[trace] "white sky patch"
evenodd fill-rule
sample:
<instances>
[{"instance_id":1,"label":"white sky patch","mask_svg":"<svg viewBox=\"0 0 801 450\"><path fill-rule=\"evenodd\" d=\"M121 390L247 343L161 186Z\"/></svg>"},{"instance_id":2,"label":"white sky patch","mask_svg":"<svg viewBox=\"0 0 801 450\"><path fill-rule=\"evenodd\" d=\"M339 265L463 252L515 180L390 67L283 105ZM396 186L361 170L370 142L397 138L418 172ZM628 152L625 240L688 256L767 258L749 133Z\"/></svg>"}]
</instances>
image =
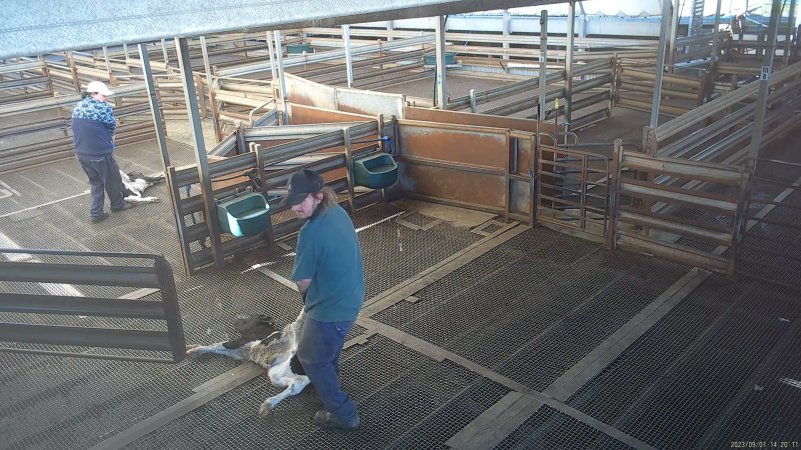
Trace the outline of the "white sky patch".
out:
<instances>
[{"instance_id":1,"label":"white sky patch","mask_svg":"<svg viewBox=\"0 0 801 450\"><path fill-rule=\"evenodd\" d=\"M780 380L780 381L792 387L798 388L801 389L801 381L792 379L785 377Z\"/></svg>"}]
</instances>

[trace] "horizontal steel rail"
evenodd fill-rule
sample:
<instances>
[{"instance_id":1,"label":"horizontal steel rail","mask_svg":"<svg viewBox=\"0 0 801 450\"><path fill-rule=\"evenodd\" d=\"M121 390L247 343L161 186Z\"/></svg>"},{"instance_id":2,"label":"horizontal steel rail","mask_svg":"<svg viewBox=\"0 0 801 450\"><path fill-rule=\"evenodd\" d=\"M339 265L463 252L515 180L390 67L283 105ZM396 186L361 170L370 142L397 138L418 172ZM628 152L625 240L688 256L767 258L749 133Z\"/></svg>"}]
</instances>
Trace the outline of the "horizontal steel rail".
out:
<instances>
[{"instance_id":1,"label":"horizontal steel rail","mask_svg":"<svg viewBox=\"0 0 801 450\"><path fill-rule=\"evenodd\" d=\"M722 110L748 98L754 96L758 93L759 83L751 83L743 87L735 90L716 99L695 108L689 112L664 123L656 128L657 141L661 142L683 131L689 126L708 118ZM770 84L775 85L798 75L801 71L801 61L771 74Z\"/></svg>"},{"instance_id":2,"label":"horizontal steel rail","mask_svg":"<svg viewBox=\"0 0 801 450\"><path fill-rule=\"evenodd\" d=\"M0 64L0 75L4 75L17 72L33 70L40 70L46 67L44 60L36 60L32 61L13 63L8 63Z\"/></svg>"},{"instance_id":3,"label":"horizontal steel rail","mask_svg":"<svg viewBox=\"0 0 801 450\"><path fill-rule=\"evenodd\" d=\"M402 48L410 46L429 44L434 42L434 34L411 38L391 41L378 44L371 44L359 46L353 45L350 51L352 56ZM345 57L345 49L342 49L285 58L283 60L283 67L288 68L326 61L341 59ZM217 70L215 75L221 77L235 77L270 70L270 63L258 63L247 65Z\"/></svg>"},{"instance_id":4,"label":"horizontal steel rail","mask_svg":"<svg viewBox=\"0 0 801 450\"><path fill-rule=\"evenodd\" d=\"M47 314L70 315L77 315L131 318L156 319L164 319L163 307L160 302L130 299L114 299L83 297L63 297L54 306L52 296L46 295L0 293L0 311L7 312Z\"/></svg>"},{"instance_id":5,"label":"horizontal steel rail","mask_svg":"<svg viewBox=\"0 0 801 450\"><path fill-rule=\"evenodd\" d=\"M520 93L528 91L535 91L539 85L539 78L525 80L508 85L494 88L475 94L476 104L488 103ZM466 108L470 106L470 96L459 97L448 103L447 108L452 110ZM563 81L565 77L565 70L549 73L546 77L546 84L552 84L558 82Z\"/></svg>"}]
</instances>

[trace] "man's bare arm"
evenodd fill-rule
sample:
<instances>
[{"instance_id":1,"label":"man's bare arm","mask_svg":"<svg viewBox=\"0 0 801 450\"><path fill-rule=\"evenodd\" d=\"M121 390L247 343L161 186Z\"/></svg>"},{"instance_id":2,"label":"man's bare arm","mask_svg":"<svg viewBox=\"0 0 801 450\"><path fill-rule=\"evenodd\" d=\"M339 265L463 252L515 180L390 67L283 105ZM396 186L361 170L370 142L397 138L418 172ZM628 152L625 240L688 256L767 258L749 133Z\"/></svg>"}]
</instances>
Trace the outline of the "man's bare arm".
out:
<instances>
[{"instance_id":1,"label":"man's bare arm","mask_svg":"<svg viewBox=\"0 0 801 450\"><path fill-rule=\"evenodd\" d=\"M311 279L304 279L296 281L296 284L298 288L298 290L305 303L306 294L309 287L311 283Z\"/></svg>"}]
</instances>

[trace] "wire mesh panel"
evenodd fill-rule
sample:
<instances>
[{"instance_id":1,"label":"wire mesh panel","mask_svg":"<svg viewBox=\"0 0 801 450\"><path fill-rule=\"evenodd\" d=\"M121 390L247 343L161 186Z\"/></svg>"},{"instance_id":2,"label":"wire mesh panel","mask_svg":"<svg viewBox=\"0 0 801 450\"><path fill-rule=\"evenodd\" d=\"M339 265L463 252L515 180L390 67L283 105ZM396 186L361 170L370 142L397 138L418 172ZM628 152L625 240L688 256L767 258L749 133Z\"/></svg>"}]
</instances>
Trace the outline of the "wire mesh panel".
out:
<instances>
[{"instance_id":1,"label":"wire mesh panel","mask_svg":"<svg viewBox=\"0 0 801 450\"><path fill-rule=\"evenodd\" d=\"M753 432L752 440L760 440L758 427L765 420L752 414L753 405L745 401L753 390L760 399L760 386L771 381L755 375L791 356L796 350L788 351L787 344L796 331L790 331L789 323L801 314L801 308L788 297L782 299L761 293L746 285L734 285L715 275L690 295L602 372L570 398L567 403L588 414L658 448L673 449L696 448L721 448L707 443L721 438L721 425L718 421L728 422L733 414L742 419L740 426ZM774 436L780 430L790 434L799 434L799 425L779 421L774 428ZM798 359L789 364L792 368L788 373L799 373ZM788 412L773 410L774 417L784 417ZM759 404L768 411L767 404ZM728 437L744 436L727 434Z\"/></svg>"},{"instance_id":2,"label":"wire mesh panel","mask_svg":"<svg viewBox=\"0 0 801 450\"><path fill-rule=\"evenodd\" d=\"M74 448L92 444L117 433L152 415L189 397L193 388L241 364L236 361L221 357L187 361L175 366L97 361L84 361L46 357L29 357L21 355L11 355L0 359L0 376L4 386L1 399L4 410L0 424L0 433L8 437L10 448ZM302 304L296 293L260 274L247 270L248 266L234 265L225 270L202 274L178 285L186 342L205 344L227 340L234 335L233 322L236 317L260 313L271 315L279 325L286 324L297 316ZM44 424L30 426L33 417ZM121 355L133 352L120 350Z\"/></svg>"},{"instance_id":3,"label":"wire mesh panel","mask_svg":"<svg viewBox=\"0 0 801 450\"><path fill-rule=\"evenodd\" d=\"M440 448L448 438L478 416L488 407L506 394L508 390L450 362L437 362L378 335L370 339L366 345L348 348L342 354L343 389L359 404L362 426L355 432L344 434L321 430L312 424L311 418L320 405L312 388L283 402L264 420L256 416L260 401L277 391L263 378L254 380L170 423L132 444L131 448L326 448Z\"/></svg>"},{"instance_id":4,"label":"wire mesh panel","mask_svg":"<svg viewBox=\"0 0 801 450\"><path fill-rule=\"evenodd\" d=\"M629 449L630 447L586 425L547 406L543 406L540 410L531 416L512 433L494 448L498 450L529 449L562 449L566 450L581 449Z\"/></svg>"},{"instance_id":5,"label":"wire mesh panel","mask_svg":"<svg viewBox=\"0 0 801 450\"><path fill-rule=\"evenodd\" d=\"M544 389L655 298L683 274L684 266L638 255L606 253L600 246L545 229L537 229L517 236L437 282L414 294L421 300L415 303L402 302L376 315L376 319L433 343L536 389Z\"/></svg>"},{"instance_id":6,"label":"wire mesh panel","mask_svg":"<svg viewBox=\"0 0 801 450\"><path fill-rule=\"evenodd\" d=\"M738 248L736 271L741 274L795 289L801 295L801 241L797 238L801 233L801 195L798 186L800 181L801 164L784 161L768 160L763 159L758 162L757 171L748 201L749 207L746 213L747 224Z\"/></svg>"},{"instance_id":7,"label":"wire mesh panel","mask_svg":"<svg viewBox=\"0 0 801 450\"><path fill-rule=\"evenodd\" d=\"M366 286L366 300L427 269L483 238L464 227L459 227L447 222L441 222L428 230L412 230L391 220L405 211L388 204L379 204L361 211L352 217L360 242L365 270ZM283 241L283 246L276 246L267 250L266 257L271 263L267 268L286 278L291 278L296 238Z\"/></svg>"}]
</instances>

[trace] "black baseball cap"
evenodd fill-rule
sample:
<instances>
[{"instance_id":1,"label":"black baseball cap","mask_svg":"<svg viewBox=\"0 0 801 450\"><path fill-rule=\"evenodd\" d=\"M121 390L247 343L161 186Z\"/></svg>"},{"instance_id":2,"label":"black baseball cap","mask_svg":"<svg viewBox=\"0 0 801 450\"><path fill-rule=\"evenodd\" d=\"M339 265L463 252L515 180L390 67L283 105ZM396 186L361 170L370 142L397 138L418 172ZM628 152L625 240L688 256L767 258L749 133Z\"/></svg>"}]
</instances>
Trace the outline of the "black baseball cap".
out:
<instances>
[{"instance_id":1,"label":"black baseball cap","mask_svg":"<svg viewBox=\"0 0 801 450\"><path fill-rule=\"evenodd\" d=\"M323 178L316 171L305 169L301 171L293 173L289 180L288 193L279 204L283 206L288 205L293 206L299 204L304 201L308 194L313 194L322 190L324 185Z\"/></svg>"}]
</instances>

